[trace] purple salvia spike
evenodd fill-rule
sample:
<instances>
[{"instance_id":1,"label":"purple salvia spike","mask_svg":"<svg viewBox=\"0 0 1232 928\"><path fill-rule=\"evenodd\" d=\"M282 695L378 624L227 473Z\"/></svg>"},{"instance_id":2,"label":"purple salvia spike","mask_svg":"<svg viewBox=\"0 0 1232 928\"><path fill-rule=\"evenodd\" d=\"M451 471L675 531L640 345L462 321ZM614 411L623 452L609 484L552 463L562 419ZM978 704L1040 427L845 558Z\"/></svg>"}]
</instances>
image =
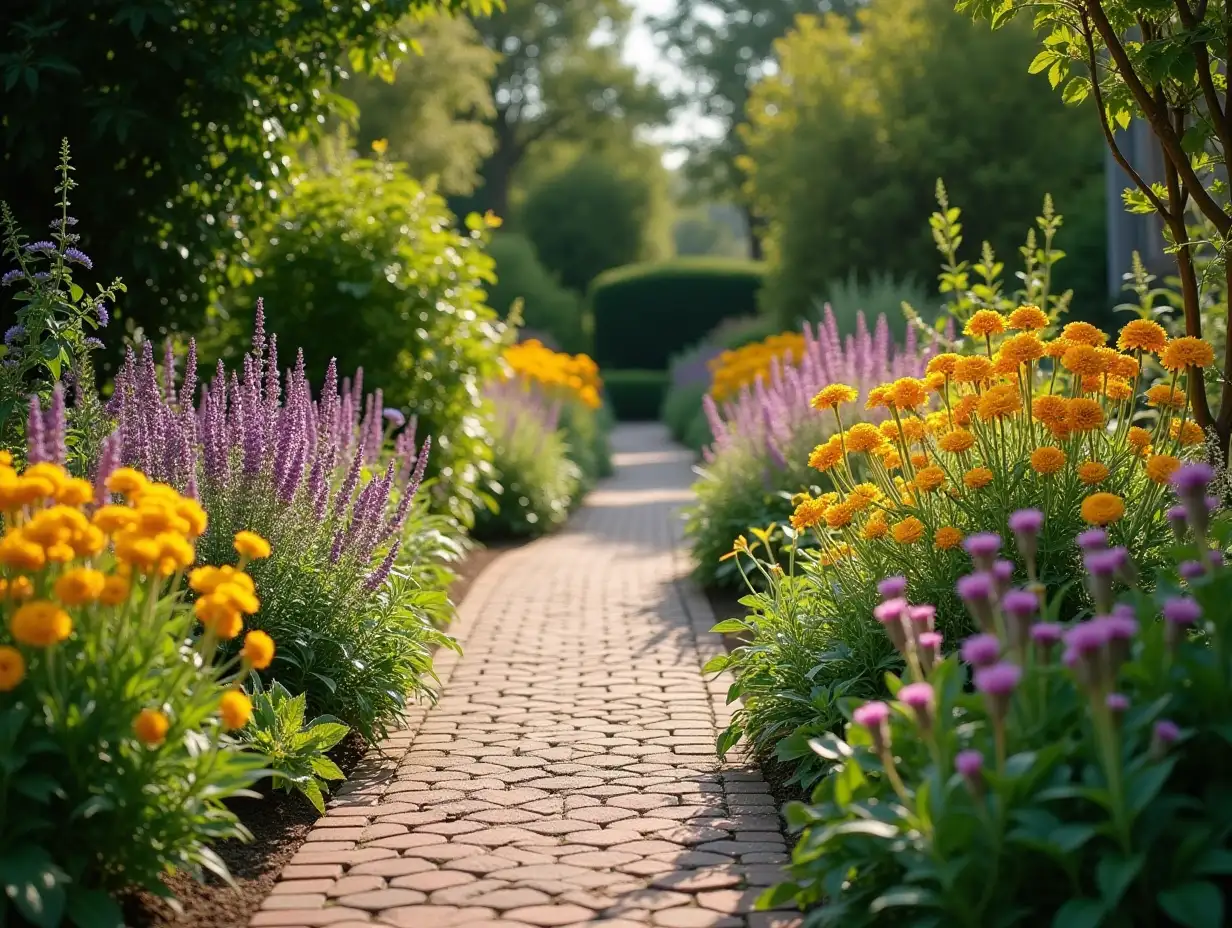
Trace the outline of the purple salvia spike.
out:
<instances>
[{"instance_id":1,"label":"purple salvia spike","mask_svg":"<svg viewBox=\"0 0 1232 928\"><path fill-rule=\"evenodd\" d=\"M27 456L27 464L44 463L49 459L45 443L43 414L37 395L31 395L29 402L26 430Z\"/></svg>"},{"instance_id":2,"label":"purple salvia spike","mask_svg":"<svg viewBox=\"0 0 1232 928\"><path fill-rule=\"evenodd\" d=\"M194 406L194 398L197 386L197 368L198 360L195 339L190 339L187 356L183 383L178 395L178 403L181 408L191 410Z\"/></svg>"},{"instance_id":3,"label":"purple salvia spike","mask_svg":"<svg viewBox=\"0 0 1232 928\"><path fill-rule=\"evenodd\" d=\"M401 541L395 541L379 566L367 579L364 588L366 592L374 592L383 585L391 572L400 550Z\"/></svg>"},{"instance_id":4,"label":"purple salvia spike","mask_svg":"<svg viewBox=\"0 0 1232 928\"><path fill-rule=\"evenodd\" d=\"M174 402L176 396L175 373L175 358L172 340L169 336L164 343L163 376L163 396L169 402Z\"/></svg>"},{"instance_id":5,"label":"purple salvia spike","mask_svg":"<svg viewBox=\"0 0 1232 928\"><path fill-rule=\"evenodd\" d=\"M256 301L253 336L252 341L252 353L258 360L263 357L265 346L265 320L263 298L258 297Z\"/></svg>"},{"instance_id":6,"label":"purple salvia spike","mask_svg":"<svg viewBox=\"0 0 1232 928\"><path fill-rule=\"evenodd\" d=\"M62 384L56 384L52 390L51 405L44 419L43 439L45 452L53 463L66 467L68 462L66 409Z\"/></svg>"},{"instance_id":7,"label":"purple salvia spike","mask_svg":"<svg viewBox=\"0 0 1232 928\"><path fill-rule=\"evenodd\" d=\"M362 450L357 450L352 457L352 461L343 483L335 497L333 517L338 520L344 517L350 506L357 485L362 462Z\"/></svg>"},{"instance_id":8,"label":"purple salvia spike","mask_svg":"<svg viewBox=\"0 0 1232 928\"><path fill-rule=\"evenodd\" d=\"M106 487L106 483L110 476L121 465L121 437L117 431L105 438L102 444L98 463L94 478L95 495L94 499L95 505L100 507L107 504L111 501L111 496Z\"/></svg>"}]
</instances>

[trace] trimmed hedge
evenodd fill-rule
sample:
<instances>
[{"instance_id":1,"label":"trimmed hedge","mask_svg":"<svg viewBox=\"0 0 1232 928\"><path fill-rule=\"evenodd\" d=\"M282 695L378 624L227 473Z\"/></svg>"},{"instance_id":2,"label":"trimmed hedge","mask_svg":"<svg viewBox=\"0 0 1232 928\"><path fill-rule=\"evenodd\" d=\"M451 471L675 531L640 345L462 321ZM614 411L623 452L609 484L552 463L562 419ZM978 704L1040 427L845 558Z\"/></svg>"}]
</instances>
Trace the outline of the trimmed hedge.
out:
<instances>
[{"instance_id":1,"label":"trimmed hedge","mask_svg":"<svg viewBox=\"0 0 1232 928\"><path fill-rule=\"evenodd\" d=\"M602 366L622 370L667 370L670 357L705 337L724 319L757 314L757 296L766 274L763 263L746 260L706 257L677 259L662 263L629 265L600 274L589 289L594 321L595 360Z\"/></svg>"},{"instance_id":2,"label":"trimmed hedge","mask_svg":"<svg viewBox=\"0 0 1232 928\"><path fill-rule=\"evenodd\" d=\"M617 421L653 421L658 419L668 384L668 377L665 371L645 370L603 370L602 375L606 396Z\"/></svg>"}]
</instances>

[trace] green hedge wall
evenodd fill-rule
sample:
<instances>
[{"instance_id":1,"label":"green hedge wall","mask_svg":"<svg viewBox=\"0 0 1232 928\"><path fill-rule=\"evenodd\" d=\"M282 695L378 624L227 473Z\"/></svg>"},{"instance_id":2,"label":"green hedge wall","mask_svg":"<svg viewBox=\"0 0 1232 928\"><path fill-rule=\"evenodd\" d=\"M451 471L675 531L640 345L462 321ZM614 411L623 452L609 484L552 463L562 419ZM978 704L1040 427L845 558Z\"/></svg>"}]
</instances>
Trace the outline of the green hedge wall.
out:
<instances>
[{"instance_id":1,"label":"green hedge wall","mask_svg":"<svg viewBox=\"0 0 1232 928\"><path fill-rule=\"evenodd\" d=\"M668 376L665 371L645 370L603 370L602 375L606 395L617 421L652 421L658 419L667 388Z\"/></svg>"},{"instance_id":2,"label":"green hedge wall","mask_svg":"<svg viewBox=\"0 0 1232 928\"><path fill-rule=\"evenodd\" d=\"M757 314L757 297L766 273L761 262L721 258L682 258L662 263L628 265L597 276L589 291L594 320L595 359L601 366L616 369L666 370L671 356L703 338L725 318L748 316Z\"/></svg>"}]
</instances>

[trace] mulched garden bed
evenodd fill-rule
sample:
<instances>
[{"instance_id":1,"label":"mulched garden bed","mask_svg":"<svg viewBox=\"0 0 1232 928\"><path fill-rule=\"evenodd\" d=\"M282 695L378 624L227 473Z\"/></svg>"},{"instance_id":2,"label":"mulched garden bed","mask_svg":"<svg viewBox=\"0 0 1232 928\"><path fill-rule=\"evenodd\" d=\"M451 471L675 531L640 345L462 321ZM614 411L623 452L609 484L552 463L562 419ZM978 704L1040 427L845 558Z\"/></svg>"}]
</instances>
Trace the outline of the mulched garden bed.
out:
<instances>
[{"instance_id":1,"label":"mulched garden bed","mask_svg":"<svg viewBox=\"0 0 1232 928\"><path fill-rule=\"evenodd\" d=\"M273 791L265 783L255 788L266 798L236 800L229 805L253 835L251 843L228 842L215 848L228 866L236 885L232 887L210 876L204 884L183 873L164 881L178 899L183 912L178 912L165 900L146 892L134 893L123 900L125 923L133 928L236 928L247 924L272 889L282 868L301 847L318 816L308 801L299 795ZM457 577L450 589L451 600L460 604L476 578L496 557L518 544L500 544L473 550L457 568ZM356 733L352 733L329 754L348 777L366 753L366 742Z\"/></svg>"}]
</instances>

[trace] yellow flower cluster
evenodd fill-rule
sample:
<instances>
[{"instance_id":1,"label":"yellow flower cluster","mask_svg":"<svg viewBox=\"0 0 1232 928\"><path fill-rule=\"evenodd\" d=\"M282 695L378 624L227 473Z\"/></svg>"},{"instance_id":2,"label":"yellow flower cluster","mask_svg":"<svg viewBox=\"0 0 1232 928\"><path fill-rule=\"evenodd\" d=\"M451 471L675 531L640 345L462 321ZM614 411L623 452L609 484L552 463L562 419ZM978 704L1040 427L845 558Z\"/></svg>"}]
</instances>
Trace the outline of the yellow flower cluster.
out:
<instances>
[{"instance_id":1,"label":"yellow flower cluster","mask_svg":"<svg viewBox=\"0 0 1232 928\"><path fill-rule=\"evenodd\" d=\"M712 376L711 392L715 399L721 401L734 396L745 386L751 386L760 378L768 375L774 362L791 364L799 361L803 356L805 349L805 336L799 331L789 331L769 336L763 340L734 350L724 351L709 363Z\"/></svg>"},{"instance_id":2,"label":"yellow flower cluster","mask_svg":"<svg viewBox=\"0 0 1232 928\"><path fill-rule=\"evenodd\" d=\"M1040 337L1050 322L1040 309L1025 305L1007 316L987 309L976 312L965 326L977 353L939 355L931 359L924 379L904 378L871 389L865 406L886 410L891 417L878 426L861 422L844 429L840 407L857 400L857 391L843 383L826 386L813 400L813 406L834 418L839 431L811 453L809 465L831 477L833 492L800 500L791 521L796 530L815 529L823 543L822 563L836 563L870 545L878 546L878 563L913 545L928 543L940 552L958 548L967 532L1000 526L1011 509L1033 506L1101 527L1128 519L1127 537L1159 516L1168 482L1188 447L1202 444L1205 433L1191 420L1186 381L1214 361L1212 347L1197 338L1169 338L1160 325L1137 319L1122 328L1115 349L1101 330L1085 322L1069 323L1051 341ZM1143 400L1159 413L1151 429L1131 425L1148 356L1169 374L1169 382L1146 389ZM975 515L990 507L1001 511L988 525Z\"/></svg>"},{"instance_id":3,"label":"yellow flower cluster","mask_svg":"<svg viewBox=\"0 0 1232 928\"><path fill-rule=\"evenodd\" d=\"M529 384L537 385L551 395L562 395L576 399L592 410L601 407L602 383L596 363L586 354L572 355L552 350L537 340L531 339L506 348L503 355L514 376Z\"/></svg>"},{"instance_id":4,"label":"yellow flower cluster","mask_svg":"<svg viewBox=\"0 0 1232 928\"><path fill-rule=\"evenodd\" d=\"M148 603L156 600L168 578L179 578L195 561L195 542L207 528L207 515L198 502L127 467L112 472L106 489L125 501L93 506L93 486L50 463L35 464L18 473L8 452L0 452L0 505L6 529L0 543L0 600L13 603L6 625L13 644L0 645L0 692L12 692L25 680L30 665L22 647L39 651L59 646L73 635L77 624L70 610L79 610L78 620L91 624L101 608L123 610L132 606L137 589L145 585ZM238 567L202 567L190 572L190 586L201 595L193 608L206 630L206 641L235 638L242 629L242 615L258 611L253 581L242 569L249 560L270 555L269 542L250 532L240 532L234 542L241 561ZM161 708L148 708L133 719L133 734L141 741L153 747L164 742L172 722ZM244 669L265 669L273 661L274 643L263 631L250 631L245 639L240 658ZM218 710L226 728L243 727L252 712L248 697L238 688L223 693Z\"/></svg>"}]
</instances>

